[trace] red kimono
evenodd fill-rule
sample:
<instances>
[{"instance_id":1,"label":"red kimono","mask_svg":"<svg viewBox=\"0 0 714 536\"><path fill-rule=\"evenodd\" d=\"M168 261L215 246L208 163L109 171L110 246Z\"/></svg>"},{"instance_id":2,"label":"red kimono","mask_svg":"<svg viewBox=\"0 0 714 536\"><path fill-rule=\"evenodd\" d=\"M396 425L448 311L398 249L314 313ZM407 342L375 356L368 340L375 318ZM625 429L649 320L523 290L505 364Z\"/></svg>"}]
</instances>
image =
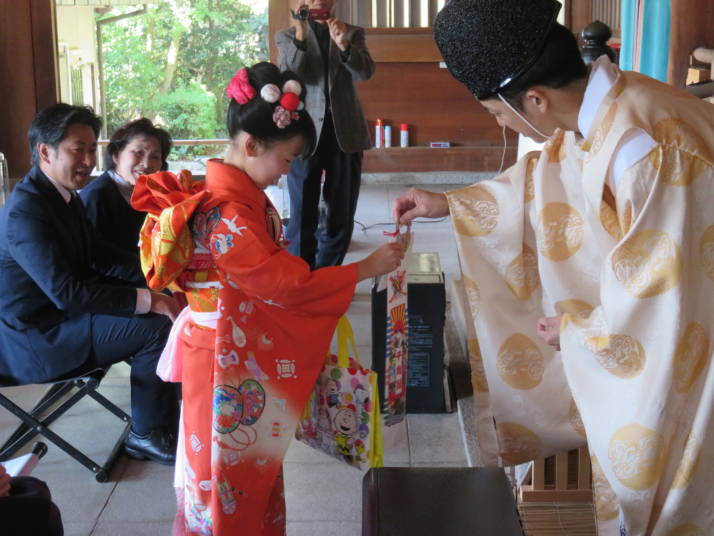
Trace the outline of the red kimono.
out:
<instances>
[{"instance_id":1,"label":"red kimono","mask_svg":"<svg viewBox=\"0 0 714 536\"><path fill-rule=\"evenodd\" d=\"M184 172L179 177L163 172L140 178L132 200L134 207L150 213L142 233L142 262L150 287L186 291L189 306L177 322L167 351L174 359L169 376L183 384L182 441L177 463L177 482L184 485L177 495L184 498L177 517L184 534L219 535L284 535L285 513L281 464L299 418L321 369L337 321L349 306L357 280L356 264L311 271L306 263L280 247L281 222L267 197L244 172L217 160L208 162L205 188Z\"/></svg>"}]
</instances>

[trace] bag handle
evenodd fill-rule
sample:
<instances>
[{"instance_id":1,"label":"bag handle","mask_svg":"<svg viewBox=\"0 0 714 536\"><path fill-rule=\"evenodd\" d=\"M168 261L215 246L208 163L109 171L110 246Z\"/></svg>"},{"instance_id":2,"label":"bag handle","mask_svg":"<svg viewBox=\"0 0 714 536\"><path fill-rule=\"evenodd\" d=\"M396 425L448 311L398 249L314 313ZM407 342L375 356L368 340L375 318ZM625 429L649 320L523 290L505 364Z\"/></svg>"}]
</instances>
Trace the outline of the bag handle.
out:
<instances>
[{"instance_id":1,"label":"bag handle","mask_svg":"<svg viewBox=\"0 0 714 536\"><path fill-rule=\"evenodd\" d=\"M346 314L339 318L336 329L337 341L337 349L338 365L345 368L349 366L349 345L351 344L355 359L359 362L357 347L355 342L353 330L348 318Z\"/></svg>"}]
</instances>

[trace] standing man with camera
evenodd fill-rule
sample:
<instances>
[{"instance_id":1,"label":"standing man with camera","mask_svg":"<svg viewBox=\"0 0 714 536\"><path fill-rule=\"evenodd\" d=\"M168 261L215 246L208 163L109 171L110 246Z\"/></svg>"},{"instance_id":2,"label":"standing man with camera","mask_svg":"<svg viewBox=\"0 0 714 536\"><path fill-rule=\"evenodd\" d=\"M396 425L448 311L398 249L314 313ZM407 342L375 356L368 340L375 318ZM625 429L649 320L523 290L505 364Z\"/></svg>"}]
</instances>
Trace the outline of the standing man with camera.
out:
<instances>
[{"instance_id":1,"label":"standing man with camera","mask_svg":"<svg viewBox=\"0 0 714 536\"><path fill-rule=\"evenodd\" d=\"M370 147L369 134L354 84L354 80L368 80L374 73L375 65L366 46L364 29L347 24L332 15L337 0L297 0L291 12L291 26L276 33L280 68L294 71L304 82L307 88L306 107L315 125L319 142L312 156L305 160L293 160L288 178L290 197L290 221L287 231L290 252L301 257L314 268L341 264L346 254L351 238L361 179L362 151ZM327 208L324 229L316 236L319 216L322 171L326 174L322 192Z\"/></svg>"}]
</instances>

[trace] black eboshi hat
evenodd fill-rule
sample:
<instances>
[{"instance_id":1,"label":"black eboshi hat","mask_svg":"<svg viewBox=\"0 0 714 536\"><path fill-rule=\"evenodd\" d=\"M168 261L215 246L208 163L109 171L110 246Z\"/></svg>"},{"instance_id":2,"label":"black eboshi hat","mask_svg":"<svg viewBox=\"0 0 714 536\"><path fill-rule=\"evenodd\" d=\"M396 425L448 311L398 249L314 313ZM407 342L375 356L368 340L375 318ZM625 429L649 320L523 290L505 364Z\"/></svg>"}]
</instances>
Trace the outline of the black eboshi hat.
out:
<instances>
[{"instance_id":1,"label":"black eboshi hat","mask_svg":"<svg viewBox=\"0 0 714 536\"><path fill-rule=\"evenodd\" d=\"M449 0L439 13L434 24L434 34L436 42L451 74L462 83L480 100L491 97L504 89L533 65L541 54L546 38L557 19L562 4L555 0Z\"/></svg>"}]
</instances>

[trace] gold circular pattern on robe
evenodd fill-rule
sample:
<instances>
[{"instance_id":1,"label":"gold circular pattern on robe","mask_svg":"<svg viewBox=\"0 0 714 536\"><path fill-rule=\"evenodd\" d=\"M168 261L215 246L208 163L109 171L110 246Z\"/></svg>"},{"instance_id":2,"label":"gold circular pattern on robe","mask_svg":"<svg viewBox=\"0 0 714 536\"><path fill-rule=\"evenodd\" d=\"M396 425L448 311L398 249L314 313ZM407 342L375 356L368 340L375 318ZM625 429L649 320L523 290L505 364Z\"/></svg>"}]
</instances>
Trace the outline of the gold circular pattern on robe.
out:
<instances>
[{"instance_id":1,"label":"gold circular pattern on robe","mask_svg":"<svg viewBox=\"0 0 714 536\"><path fill-rule=\"evenodd\" d=\"M667 456L665 443L661 435L656 431L638 424L631 424L618 429L610 440L608 455L614 474L623 485L631 489L642 491L650 488L658 482L662 474Z\"/></svg>"},{"instance_id":2,"label":"gold circular pattern on robe","mask_svg":"<svg viewBox=\"0 0 714 536\"><path fill-rule=\"evenodd\" d=\"M563 300L555 303L555 310L561 315L567 314L569 315L566 319L566 326L568 321L572 321L578 325L583 320L587 319L593 311L594 307L585 301L577 299L569 299L567 300Z\"/></svg>"},{"instance_id":3,"label":"gold circular pattern on robe","mask_svg":"<svg viewBox=\"0 0 714 536\"><path fill-rule=\"evenodd\" d=\"M710 339L705 327L698 323L691 323L686 326L685 330L676 347L673 366L673 371L676 388L678 392L683 393L689 391L699 378L703 370L706 366L710 358Z\"/></svg>"},{"instance_id":4,"label":"gold circular pattern on robe","mask_svg":"<svg viewBox=\"0 0 714 536\"><path fill-rule=\"evenodd\" d=\"M523 300L529 299L534 291L540 287L540 279L538 269L537 255L529 246L524 243L522 253L517 256L506 268L504 279L512 292L518 299Z\"/></svg>"},{"instance_id":5,"label":"gold circular pattern on robe","mask_svg":"<svg viewBox=\"0 0 714 536\"><path fill-rule=\"evenodd\" d=\"M601 202L600 219L601 223L610 236L616 241L621 241L622 235L617 215L613 209L604 201Z\"/></svg>"},{"instance_id":6,"label":"gold circular pattern on robe","mask_svg":"<svg viewBox=\"0 0 714 536\"><path fill-rule=\"evenodd\" d=\"M649 156L650 164L660 172L663 181L672 186L689 186L698 176L711 167L714 160L704 139L690 126L680 119L671 117L660 121L654 126L652 134L655 140L661 144L661 150L652 151Z\"/></svg>"},{"instance_id":7,"label":"gold circular pattern on robe","mask_svg":"<svg viewBox=\"0 0 714 536\"><path fill-rule=\"evenodd\" d=\"M586 434L584 426L582 422L581 416L574 400L571 400L569 411L569 423L571 427L575 430L577 434L584 438L586 437Z\"/></svg>"},{"instance_id":8,"label":"gold circular pattern on robe","mask_svg":"<svg viewBox=\"0 0 714 536\"><path fill-rule=\"evenodd\" d=\"M534 174L539 158L536 156L532 156L527 160L526 166L524 202L527 203L531 201L535 198L535 193Z\"/></svg>"},{"instance_id":9,"label":"gold circular pattern on robe","mask_svg":"<svg viewBox=\"0 0 714 536\"><path fill-rule=\"evenodd\" d=\"M541 440L534 432L525 426L514 422L502 422L497 424L497 431L500 447L500 454L506 464L511 465L522 463L535 459L539 456L541 449Z\"/></svg>"},{"instance_id":10,"label":"gold circular pattern on robe","mask_svg":"<svg viewBox=\"0 0 714 536\"><path fill-rule=\"evenodd\" d=\"M578 211L573 207L564 203L555 202L547 204L541 211L538 217L538 241L541 252L545 257L553 261L561 261L569 258L579 250L582 244L584 232L584 220Z\"/></svg>"},{"instance_id":11,"label":"gold circular pattern on robe","mask_svg":"<svg viewBox=\"0 0 714 536\"><path fill-rule=\"evenodd\" d=\"M631 201L625 201L625 206L622 212L619 223L622 233L627 234L632 226L633 213L633 209Z\"/></svg>"},{"instance_id":12,"label":"gold circular pattern on robe","mask_svg":"<svg viewBox=\"0 0 714 536\"><path fill-rule=\"evenodd\" d=\"M548 155L549 162L554 163L562 162L567 157L565 146L565 133L563 130L557 129L546 144L544 148Z\"/></svg>"},{"instance_id":13,"label":"gold circular pattern on robe","mask_svg":"<svg viewBox=\"0 0 714 536\"><path fill-rule=\"evenodd\" d=\"M497 358L497 371L504 382L514 388L523 390L532 389L541 383L544 372L544 358L538 346L526 335L516 333L508 338L500 347Z\"/></svg>"},{"instance_id":14,"label":"gold circular pattern on robe","mask_svg":"<svg viewBox=\"0 0 714 536\"><path fill-rule=\"evenodd\" d=\"M705 230L701 237L699 247L700 263L707 276L714 282L714 224Z\"/></svg>"},{"instance_id":15,"label":"gold circular pattern on robe","mask_svg":"<svg viewBox=\"0 0 714 536\"><path fill-rule=\"evenodd\" d=\"M620 507L615 493L604 474L597 458L591 455L592 475L592 482L595 505L598 520L606 521L614 519L619 516Z\"/></svg>"},{"instance_id":16,"label":"gold circular pattern on robe","mask_svg":"<svg viewBox=\"0 0 714 536\"><path fill-rule=\"evenodd\" d=\"M662 294L679 284L682 271L682 258L679 247L666 233L655 230L645 230L630 237L612 253L612 268L617 279L625 286L625 290L631 295L638 298L646 298Z\"/></svg>"},{"instance_id":17,"label":"gold circular pattern on robe","mask_svg":"<svg viewBox=\"0 0 714 536\"><path fill-rule=\"evenodd\" d=\"M591 337L586 340L586 345L590 351L596 354L598 362L605 370L622 379L631 379L640 375L644 368L646 361L646 355L644 349L638 340L628 335L615 334L609 336Z\"/></svg>"},{"instance_id":18,"label":"gold circular pattern on robe","mask_svg":"<svg viewBox=\"0 0 714 536\"><path fill-rule=\"evenodd\" d=\"M478 316L480 305L480 290L477 284L471 279L464 275L463 279L468 305L473 320Z\"/></svg>"},{"instance_id":19,"label":"gold circular pattern on robe","mask_svg":"<svg viewBox=\"0 0 714 536\"><path fill-rule=\"evenodd\" d=\"M703 529L702 529L696 525L688 523L680 526L667 533L667 536L707 536Z\"/></svg>"},{"instance_id":20,"label":"gold circular pattern on robe","mask_svg":"<svg viewBox=\"0 0 714 536\"><path fill-rule=\"evenodd\" d=\"M617 114L618 106L616 102L613 102L603 118L594 135L589 149L590 157L592 157L600 151L612 127Z\"/></svg>"},{"instance_id":21,"label":"gold circular pattern on robe","mask_svg":"<svg viewBox=\"0 0 714 536\"><path fill-rule=\"evenodd\" d=\"M489 388L486 375L481 352L478 340L470 337L467 342L468 346L471 369L472 383L475 391L483 393L489 392Z\"/></svg>"},{"instance_id":22,"label":"gold circular pattern on robe","mask_svg":"<svg viewBox=\"0 0 714 536\"><path fill-rule=\"evenodd\" d=\"M674 478L672 489L680 489L686 487L692 479L698 468L699 464L702 447L701 443L694 434L690 434L688 439Z\"/></svg>"},{"instance_id":23,"label":"gold circular pattern on robe","mask_svg":"<svg viewBox=\"0 0 714 536\"><path fill-rule=\"evenodd\" d=\"M459 199L452 202L452 219L455 230L460 234L467 236L485 236L492 232L497 225L499 214L499 206L495 197L482 185L476 185L469 188L461 190Z\"/></svg>"}]
</instances>

